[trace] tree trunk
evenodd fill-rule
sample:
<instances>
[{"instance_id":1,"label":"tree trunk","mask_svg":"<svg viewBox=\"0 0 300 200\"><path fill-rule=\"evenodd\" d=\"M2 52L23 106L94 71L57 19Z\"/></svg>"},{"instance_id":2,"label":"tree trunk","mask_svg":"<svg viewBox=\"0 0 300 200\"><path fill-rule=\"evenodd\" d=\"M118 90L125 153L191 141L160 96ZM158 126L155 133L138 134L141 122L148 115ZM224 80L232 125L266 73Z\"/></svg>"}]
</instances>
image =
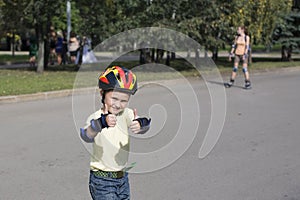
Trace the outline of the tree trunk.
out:
<instances>
[{"instance_id":1,"label":"tree trunk","mask_svg":"<svg viewBox=\"0 0 300 200\"><path fill-rule=\"evenodd\" d=\"M218 59L218 49L216 46L213 51L212 59L215 61L219 60Z\"/></svg>"},{"instance_id":2,"label":"tree trunk","mask_svg":"<svg viewBox=\"0 0 300 200\"><path fill-rule=\"evenodd\" d=\"M172 52L171 55L171 60L175 60L176 56L175 52Z\"/></svg>"},{"instance_id":3,"label":"tree trunk","mask_svg":"<svg viewBox=\"0 0 300 200\"><path fill-rule=\"evenodd\" d=\"M195 49L195 63L196 67L199 67L200 65L200 50L199 49Z\"/></svg>"},{"instance_id":4,"label":"tree trunk","mask_svg":"<svg viewBox=\"0 0 300 200\"><path fill-rule=\"evenodd\" d=\"M205 49L204 58L207 58L208 56L208 50L206 46Z\"/></svg>"},{"instance_id":5,"label":"tree trunk","mask_svg":"<svg viewBox=\"0 0 300 200\"><path fill-rule=\"evenodd\" d=\"M151 62L154 62L155 60L155 48L152 48L151 53Z\"/></svg>"},{"instance_id":6,"label":"tree trunk","mask_svg":"<svg viewBox=\"0 0 300 200\"><path fill-rule=\"evenodd\" d=\"M146 63L145 54L145 49L140 49L140 61L139 62L141 65Z\"/></svg>"},{"instance_id":7,"label":"tree trunk","mask_svg":"<svg viewBox=\"0 0 300 200\"><path fill-rule=\"evenodd\" d=\"M167 52L166 65L169 66L170 66L170 60L171 56L170 58L170 52L168 50Z\"/></svg>"},{"instance_id":8,"label":"tree trunk","mask_svg":"<svg viewBox=\"0 0 300 200\"><path fill-rule=\"evenodd\" d=\"M44 39L43 42L44 40L44 51L43 55L44 63L44 69L47 69L49 61L50 50L49 41L48 39Z\"/></svg>"},{"instance_id":9,"label":"tree trunk","mask_svg":"<svg viewBox=\"0 0 300 200\"><path fill-rule=\"evenodd\" d=\"M12 52L12 56L15 56L15 33L13 30L12 41L12 49L11 47Z\"/></svg>"},{"instance_id":10,"label":"tree trunk","mask_svg":"<svg viewBox=\"0 0 300 200\"><path fill-rule=\"evenodd\" d=\"M188 49L187 54L187 55L188 60L191 56L191 52L190 49Z\"/></svg>"},{"instance_id":11,"label":"tree trunk","mask_svg":"<svg viewBox=\"0 0 300 200\"><path fill-rule=\"evenodd\" d=\"M38 57L37 62L38 60L37 65L38 63L37 68L37 72L39 73L43 73L44 69L44 42L43 37L42 39L40 36L39 41Z\"/></svg>"},{"instance_id":12,"label":"tree trunk","mask_svg":"<svg viewBox=\"0 0 300 200\"><path fill-rule=\"evenodd\" d=\"M164 54L164 50L162 49L156 49L156 57L155 61L156 63L160 63L163 58Z\"/></svg>"},{"instance_id":13,"label":"tree trunk","mask_svg":"<svg viewBox=\"0 0 300 200\"><path fill-rule=\"evenodd\" d=\"M288 61L292 61L292 55L291 57L292 53L292 46L290 45L288 49L288 55L287 53L288 59Z\"/></svg>"},{"instance_id":14,"label":"tree trunk","mask_svg":"<svg viewBox=\"0 0 300 200\"><path fill-rule=\"evenodd\" d=\"M287 47L284 45L283 44L281 51L281 60L284 61L291 61L291 57L292 47Z\"/></svg>"}]
</instances>

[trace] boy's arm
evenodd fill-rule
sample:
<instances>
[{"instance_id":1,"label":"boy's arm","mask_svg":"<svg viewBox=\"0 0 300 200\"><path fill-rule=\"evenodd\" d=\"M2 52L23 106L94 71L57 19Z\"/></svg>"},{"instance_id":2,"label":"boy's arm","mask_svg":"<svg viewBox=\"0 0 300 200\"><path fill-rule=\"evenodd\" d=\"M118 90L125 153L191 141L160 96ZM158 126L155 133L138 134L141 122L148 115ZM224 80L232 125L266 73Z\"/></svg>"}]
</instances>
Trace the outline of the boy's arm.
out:
<instances>
[{"instance_id":1,"label":"boy's arm","mask_svg":"<svg viewBox=\"0 0 300 200\"><path fill-rule=\"evenodd\" d=\"M101 117L97 119L91 119L90 122L85 128L81 128L80 131L80 135L82 139L86 142L90 143L94 142L94 139L98 133L102 131L103 128L105 128L109 127L107 123L106 118L109 115L107 114L101 114Z\"/></svg>"},{"instance_id":2,"label":"boy's arm","mask_svg":"<svg viewBox=\"0 0 300 200\"><path fill-rule=\"evenodd\" d=\"M140 127L139 132L138 130L137 134L143 134L147 132L150 128L151 119L149 117L149 119L144 117L142 118L138 118L133 120L133 122L137 121L139 123Z\"/></svg>"},{"instance_id":3,"label":"boy's arm","mask_svg":"<svg viewBox=\"0 0 300 200\"><path fill-rule=\"evenodd\" d=\"M94 131L91 127L92 126L88 126L86 129L82 128L80 130L80 135L83 140L88 143L90 143L94 142L94 136L95 138L97 134L98 133Z\"/></svg>"}]
</instances>

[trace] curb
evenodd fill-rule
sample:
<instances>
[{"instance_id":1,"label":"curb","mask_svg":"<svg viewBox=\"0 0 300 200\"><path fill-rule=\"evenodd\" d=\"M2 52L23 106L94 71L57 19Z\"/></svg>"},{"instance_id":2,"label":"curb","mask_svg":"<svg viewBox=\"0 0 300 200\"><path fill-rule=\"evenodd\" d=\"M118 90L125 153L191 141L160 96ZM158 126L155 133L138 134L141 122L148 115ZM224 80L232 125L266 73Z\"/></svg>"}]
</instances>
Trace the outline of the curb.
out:
<instances>
[{"instance_id":1,"label":"curb","mask_svg":"<svg viewBox=\"0 0 300 200\"><path fill-rule=\"evenodd\" d=\"M89 88L71 89L55 91L43 92L32 94L16 95L8 96L4 96L0 97L0 105L5 104L15 103L32 101L41 100L46 100L50 99L66 97L74 95L90 94L95 93L95 91L99 88L95 87L91 87ZM252 75L256 75L264 73L268 73L273 72L271 73L290 72L300 71L300 66L297 67L290 67L274 69L265 69L254 71L253 71ZM143 85L148 85L146 84L150 82L142 82L139 84L142 88ZM222 77L226 74L221 73ZM167 80L160 80L162 81L166 81ZM173 80L169 80L167 81L172 81Z\"/></svg>"},{"instance_id":2,"label":"curb","mask_svg":"<svg viewBox=\"0 0 300 200\"><path fill-rule=\"evenodd\" d=\"M93 94L99 88L95 87L88 87L90 88L70 89L56 91L42 92L32 94L14 95L8 96L4 96L0 97L0 105L5 104L9 104L16 103L33 101L42 100L46 100L58 98L66 97L74 95ZM142 82L139 84L141 88L142 87L148 84L148 82Z\"/></svg>"},{"instance_id":3,"label":"curb","mask_svg":"<svg viewBox=\"0 0 300 200\"><path fill-rule=\"evenodd\" d=\"M0 105L4 104L15 103L32 101L41 100L45 100L64 97L75 95L88 94L94 93L97 88L95 87L92 88L87 88L73 89L63 90L57 91L43 92L32 94L17 95L7 96L0 97Z\"/></svg>"}]
</instances>

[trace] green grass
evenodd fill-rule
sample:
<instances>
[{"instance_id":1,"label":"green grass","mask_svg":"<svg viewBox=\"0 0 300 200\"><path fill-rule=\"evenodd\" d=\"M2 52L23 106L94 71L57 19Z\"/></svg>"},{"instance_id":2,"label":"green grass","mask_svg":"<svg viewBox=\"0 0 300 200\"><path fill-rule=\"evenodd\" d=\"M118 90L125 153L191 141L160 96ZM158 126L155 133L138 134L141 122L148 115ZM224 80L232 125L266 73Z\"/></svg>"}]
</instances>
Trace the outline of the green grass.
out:
<instances>
[{"instance_id":1,"label":"green grass","mask_svg":"<svg viewBox=\"0 0 300 200\"><path fill-rule=\"evenodd\" d=\"M42 74L38 74L34 71L20 70L0 70L0 96L10 95L14 95L34 93L41 92L57 90L73 88L72 87L75 76L76 72L45 72Z\"/></svg>"},{"instance_id":2,"label":"green grass","mask_svg":"<svg viewBox=\"0 0 300 200\"><path fill-rule=\"evenodd\" d=\"M76 67L71 65L64 66L51 66L41 74L36 73L33 69L22 69L24 70L16 69L10 70L4 69L0 70L0 96L14 95L27 94L41 92L51 91L76 88L96 86L98 77L100 72L92 69L78 72ZM160 67L159 65L155 65L145 70L139 70L139 68L134 68L134 69L139 81L162 80L180 78L182 75L188 77L199 76L199 74L188 62L183 59L177 59L171 62L173 72L166 68ZM300 60L295 60L292 62L281 62L280 59L272 58L256 58L250 66L250 73L257 70L263 70L267 69L270 70L278 68L300 66ZM230 73L232 68L232 62L227 61L227 58L220 58L216 63L221 74L222 73ZM129 68L133 66L137 66L138 62L132 60L131 62L115 63Z\"/></svg>"},{"instance_id":3,"label":"green grass","mask_svg":"<svg viewBox=\"0 0 300 200\"><path fill-rule=\"evenodd\" d=\"M27 55L14 55L16 56L8 55L0 55L0 62L13 62L11 61L16 62L28 62L29 58L29 54Z\"/></svg>"}]
</instances>

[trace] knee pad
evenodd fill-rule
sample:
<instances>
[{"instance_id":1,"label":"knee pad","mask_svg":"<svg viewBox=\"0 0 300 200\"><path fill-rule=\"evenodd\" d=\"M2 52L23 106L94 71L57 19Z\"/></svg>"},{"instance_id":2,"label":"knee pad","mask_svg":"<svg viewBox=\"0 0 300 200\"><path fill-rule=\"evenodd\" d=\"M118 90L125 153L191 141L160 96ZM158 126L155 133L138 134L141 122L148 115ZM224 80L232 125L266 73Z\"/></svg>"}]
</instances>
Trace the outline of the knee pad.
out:
<instances>
[{"instance_id":1,"label":"knee pad","mask_svg":"<svg viewBox=\"0 0 300 200\"><path fill-rule=\"evenodd\" d=\"M238 68L237 67L233 67L232 71L235 72L239 71L238 70Z\"/></svg>"},{"instance_id":2,"label":"knee pad","mask_svg":"<svg viewBox=\"0 0 300 200\"><path fill-rule=\"evenodd\" d=\"M247 68L243 68L243 72L246 73L248 71Z\"/></svg>"}]
</instances>

